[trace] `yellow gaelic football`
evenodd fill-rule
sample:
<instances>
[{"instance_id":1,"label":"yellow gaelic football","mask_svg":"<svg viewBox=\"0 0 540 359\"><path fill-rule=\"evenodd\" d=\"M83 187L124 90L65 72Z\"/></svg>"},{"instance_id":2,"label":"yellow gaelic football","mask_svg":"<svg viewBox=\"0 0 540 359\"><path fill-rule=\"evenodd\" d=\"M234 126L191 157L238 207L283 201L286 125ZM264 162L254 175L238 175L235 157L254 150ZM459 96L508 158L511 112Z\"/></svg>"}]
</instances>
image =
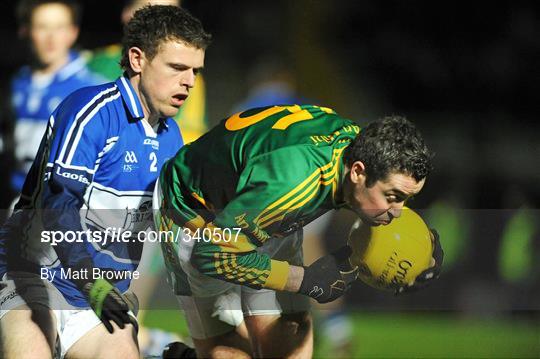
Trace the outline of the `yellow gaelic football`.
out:
<instances>
[{"instance_id":1,"label":"yellow gaelic football","mask_svg":"<svg viewBox=\"0 0 540 359\"><path fill-rule=\"evenodd\" d=\"M383 290L391 290L413 282L417 275L430 266L433 248L429 229L421 217L411 209L404 207L401 216L392 220L391 224L371 227L363 225L358 221L352 226L349 238L349 245L353 248L353 253L350 258L351 264L359 267L359 278L368 285Z\"/></svg>"}]
</instances>

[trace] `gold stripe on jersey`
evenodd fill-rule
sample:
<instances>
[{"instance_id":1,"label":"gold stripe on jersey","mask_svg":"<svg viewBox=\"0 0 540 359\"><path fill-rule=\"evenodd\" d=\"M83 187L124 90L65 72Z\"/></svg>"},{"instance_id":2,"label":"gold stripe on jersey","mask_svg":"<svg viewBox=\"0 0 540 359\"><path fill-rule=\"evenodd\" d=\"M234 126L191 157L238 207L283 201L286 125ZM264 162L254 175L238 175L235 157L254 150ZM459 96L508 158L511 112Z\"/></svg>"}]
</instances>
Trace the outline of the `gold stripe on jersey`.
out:
<instances>
[{"instance_id":1,"label":"gold stripe on jersey","mask_svg":"<svg viewBox=\"0 0 540 359\"><path fill-rule=\"evenodd\" d=\"M266 273L263 275L258 274L251 270L253 268L248 268L241 266L239 266L229 273L226 273L224 276L229 279L235 280L241 284L245 284L246 283L251 284L264 285L269 273ZM235 259L231 260L235 263Z\"/></svg>"},{"instance_id":2,"label":"gold stripe on jersey","mask_svg":"<svg viewBox=\"0 0 540 359\"><path fill-rule=\"evenodd\" d=\"M236 260L238 255L234 253L224 252L214 252L214 257L216 268L220 273L224 273L223 271L225 268L225 272L229 272L233 270L232 267L236 271L244 272L244 276L249 272L253 272L257 276L261 276L268 275L271 271L268 269L260 269L253 267L247 267L238 264Z\"/></svg>"},{"instance_id":3,"label":"gold stripe on jersey","mask_svg":"<svg viewBox=\"0 0 540 359\"><path fill-rule=\"evenodd\" d=\"M192 232L195 232L197 229L204 228L204 227L206 223L204 219L201 216L197 215L196 217L186 222L182 227L187 228Z\"/></svg>"},{"instance_id":4,"label":"gold stripe on jersey","mask_svg":"<svg viewBox=\"0 0 540 359\"><path fill-rule=\"evenodd\" d=\"M246 235L239 233L236 237L232 238L224 239L224 235L223 228L219 227L216 227L214 223L210 222L205 226L210 229L213 237L211 241L214 244L218 246L225 252L239 253L252 251L257 247L251 243ZM232 230L230 236L233 237Z\"/></svg>"},{"instance_id":5,"label":"gold stripe on jersey","mask_svg":"<svg viewBox=\"0 0 540 359\"><path fill-rule=\"evenodd\" d=\"M239 265L236 260L237 256L236 254L223 252L216 252L214 255L214 266L216 270L216 273L226 278L242 284L249 283L249 284L264 285L266 278L270 275L270 270L262 270L251 267L251 268Z\"/></svg>"},{"instance_id":6,"label":"gold stripe on jersey","mask_svg":"<svg viewBox=\"0 0 540 359\"><path fill-rule=\"evenodd\" d=\"M337 177L336 175L339 167L339 162L342 153L345 147L333 150L332 158L330 162L314 171L309 177L291 191L268 207L255 219L255 223L261 228L265 228L274 223L283 219L288 212L300 208L316 196L320 189L320 185L327 186L335 182ZM283 202L281 206L263 217L262 215ZM298 195L297 193L303 189ZM336 190L333 187L333 192ZM291 199L287 201L290 197Z\"/></svg>"},{"instance_id":7,"label":"gold stripe on jersey","mask_svg":"<svg viewBox=\"0 0 540 359\"><path fill-rule=\"evenodd\" d=\"M280 208L272 213L264 222L257 223L261 228L265 228L276 222L281 221L287 213L297 208L301 208L297 205L293 205L297 202L301 200L300 204L304 204L308 201L315 197L319 191L321 181L318 177L307 189L297 196L293 200L288 203L286 207ZM304 198L304 200L301 199Z\"/></svg>"},{"instance_id":8,"label":"gold stripe on jersey","mask_svg":"<svg viewBox=\"0 0 540 359\"><path fill-rule=\"evenodd\" d=\"M256 225L262 228L266 227L266 223L273 218L278 215L282 212L288 209L295 203L303 198L307 195L310 195L314 190L316 193L320 180L320 173L318 170L315 174L319 175L312 178L311 182L302 188L302 191L293 197L288 201L265 216L255 221Z\"/></svg>"},{"instance_id":9,"label":"gold stripe on jersey","mask_svg":"<svg viewBox=\"0 0 540 359\"><path fill-rule=\"evenodd\" d=\"M319 174L321 170L317 169L301 183L289 192L266 208L255 218L254 223L258 223L262 220L266 219L266 217L263 217L265 214L282 203L286 201L311 183L313 179L315 179Z\"/></svg>"},{"instance_id":10,"label":"gold stripe on jersey","mask_svg":"<svg viewBox=\"0 0 540 359\"><path fill-rule=\"evenodd\" d=\"M331 171L328 172L323 174L321 180L321 184L325 186L327 186L333 182L335 181L337 172L338 172L341 156L345 148L346 147L338 149L334 149L333 158L334 163L333 164Z\"/></svg>"},{"instance_id":11,"label":"gold stripe on jersey","mask_svg":"<svg viewBox=\"0 0 540 359\"><path fill-rule=\"evenodd\" d=\"M321 172L323 172L332 166L332 162L334 159L334 153L332 159L328 164L327 164L315 170L311 175L289 192L279 199L270 205L259 214L255 219L255 223L258 223L267 219L274 214L271 213L263 218L263 216L269 211L286 201L297 193L305 188L305 187L310 186L313 180L319 181L318 175L320 178ZM278 207L277 211L288 208L289 207Z\"/></svg>"}]
</instances>

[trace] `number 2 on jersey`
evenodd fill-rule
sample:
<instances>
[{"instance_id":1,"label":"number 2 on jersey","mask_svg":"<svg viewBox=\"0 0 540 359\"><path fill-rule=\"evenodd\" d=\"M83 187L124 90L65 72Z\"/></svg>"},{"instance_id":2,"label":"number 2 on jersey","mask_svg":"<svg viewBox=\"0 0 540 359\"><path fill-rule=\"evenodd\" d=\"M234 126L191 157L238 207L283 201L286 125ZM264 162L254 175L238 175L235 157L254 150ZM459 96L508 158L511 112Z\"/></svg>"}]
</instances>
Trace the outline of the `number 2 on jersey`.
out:
<instances>
[{"instance_id":1,"label":"number 2 on jersey","mask_svg":"<svg viewBox=\"0 0 540 359\"><path fill-rule=\"evenodd\" d=\"M157 154L156 156L155 152L151 152L149 156L150 162L151 160L150 168L150 172L157 172Z\"/></svg>"}]
</instances>

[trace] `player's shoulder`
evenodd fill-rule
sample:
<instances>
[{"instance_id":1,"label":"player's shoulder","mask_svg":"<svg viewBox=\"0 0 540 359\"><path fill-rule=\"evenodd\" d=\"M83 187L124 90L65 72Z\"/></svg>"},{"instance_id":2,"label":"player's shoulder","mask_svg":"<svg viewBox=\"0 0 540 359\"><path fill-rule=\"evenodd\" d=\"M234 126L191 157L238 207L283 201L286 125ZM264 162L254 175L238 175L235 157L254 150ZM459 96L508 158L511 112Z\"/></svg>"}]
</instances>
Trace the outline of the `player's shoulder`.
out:
<instances>
[{"instance_id":1,"label":"player's shoulder","mask_svg":"<svg viewBox=\"0 0 540 359\"><path fill-rule=\"evenodd\" d=\"M83 87L76 90L66 97L66 98L63 102L63 107L77 111L84 108L93 109L100 105L102 106L116 98L120 97L120 90L115 82L102 83L104 84Z\"/></svg>"},{"instance_id":2,"label":"player's shoulder","mask_svg":"<svg viewBox=\"0 0 540 359\"><path fill-rule=\"evenodd\" d=\"M53 114L56 119L69 122L78 121L88 123L91 119L94 123L99 122L101 126L106 125L117 117L118 109L122 108L121 99L121 94L116 83L112 82L99 85L80 88L73 92L64 99Z\"/></svg>"}]
</instances>

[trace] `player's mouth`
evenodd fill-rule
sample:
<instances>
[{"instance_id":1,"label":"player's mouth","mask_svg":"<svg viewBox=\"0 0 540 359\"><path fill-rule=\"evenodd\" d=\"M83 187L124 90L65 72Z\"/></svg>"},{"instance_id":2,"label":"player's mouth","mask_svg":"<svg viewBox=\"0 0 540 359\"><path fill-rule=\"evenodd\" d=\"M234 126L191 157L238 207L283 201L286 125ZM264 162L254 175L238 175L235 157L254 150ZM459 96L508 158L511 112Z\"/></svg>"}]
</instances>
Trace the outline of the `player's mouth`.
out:
<instances>
[{"instance_id":1,"label":"player's mouth","mask_svg":"<svg viewBox=\"0 0 540 359\"><path fill-rule=\"evenodd\" d=\"M182 106L188 96L187 94L177 94L179 95L174 95L171 99L171 103L173 106L178 107Z\"/></svg>"}]
</instances>

